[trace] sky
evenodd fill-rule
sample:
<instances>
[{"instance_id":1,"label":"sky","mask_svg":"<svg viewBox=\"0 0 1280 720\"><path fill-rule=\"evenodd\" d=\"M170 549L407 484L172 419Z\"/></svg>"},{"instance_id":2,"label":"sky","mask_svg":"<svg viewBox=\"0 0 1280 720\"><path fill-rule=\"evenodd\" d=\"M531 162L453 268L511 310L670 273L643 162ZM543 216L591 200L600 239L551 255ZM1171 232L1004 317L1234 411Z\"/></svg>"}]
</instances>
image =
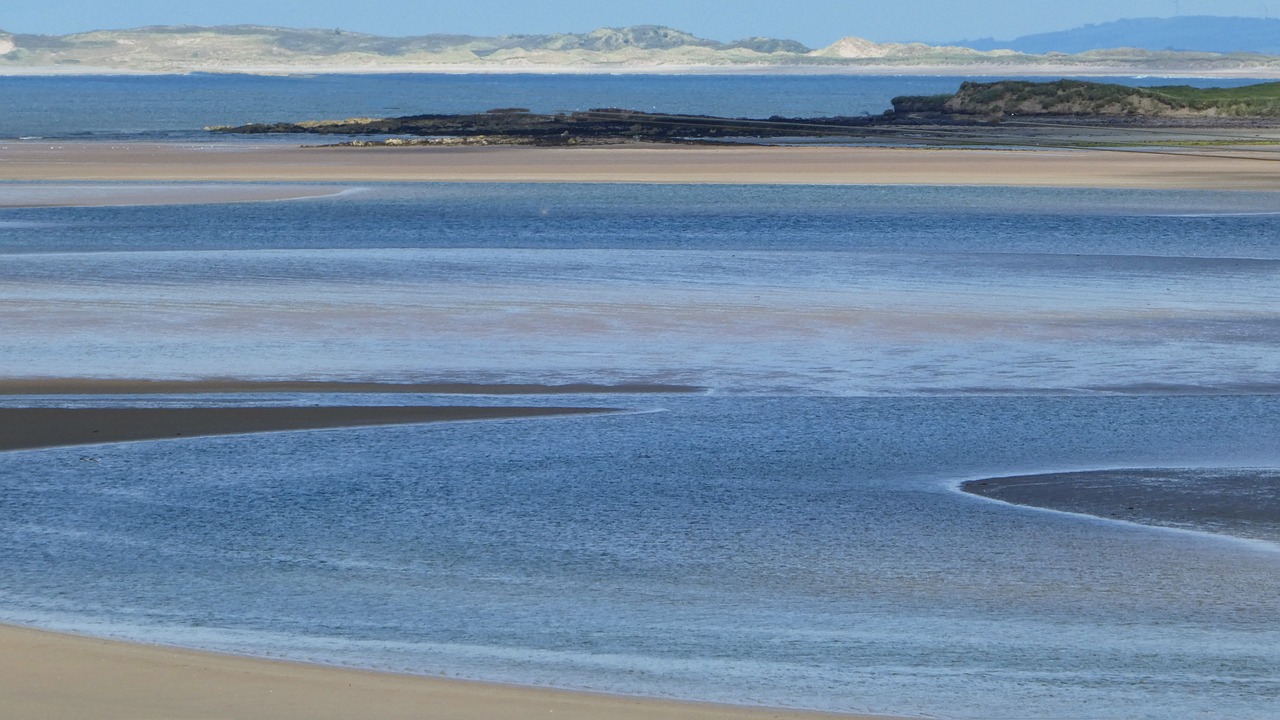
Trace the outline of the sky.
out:
<instances>
[{"instance_id":1,"label":"sky","mask_svg":"<svg viewBox=\"0 0 1280 720\"><path fill-rule=\"evenodd\" d=\"M13 33L65 34L98 29L117 29L156 25L207 25L246 24L329 28L396 36L448 33L487 35L585 32L596 28L643 24L665 25L724 42L757 35L798 40L815 48L850 35L878 41L938 42L989 37L1004 39L1130 17L1168 17L1178 15L1280 16L1280 0L886 0L554 0L381 0L367 5L349 0L217 0L208 3L189 0L6 0L0 11L0 29Z\"/></svg>"}]
</instances>

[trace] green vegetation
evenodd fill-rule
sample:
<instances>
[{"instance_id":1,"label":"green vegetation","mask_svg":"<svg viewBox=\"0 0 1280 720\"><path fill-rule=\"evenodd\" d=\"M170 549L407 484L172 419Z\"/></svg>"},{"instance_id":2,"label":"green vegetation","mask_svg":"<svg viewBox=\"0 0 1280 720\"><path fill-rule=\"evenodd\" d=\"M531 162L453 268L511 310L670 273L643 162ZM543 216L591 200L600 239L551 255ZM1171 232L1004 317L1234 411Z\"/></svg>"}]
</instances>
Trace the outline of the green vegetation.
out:
<instances>
[{"instance_id":1,"label":"green vegetation","mask_svg":"<svg viewBox=\"0 0 1280 720\"><path fill-rule=\"evenodd\" d=\"M1165 139L1146 141L1084 141L1074 140L1064 144L1080 148L1215 148L1280 146L1280 140L1225 138L1223 139L1197 140L1171 140Z\"/></svg>"},{"instance_id":2,"label":"green vegetation","mask_svg":"<svg viewBox=\"0 0 1280 720\"><path fill-rule=\"evenodd\" d=\"M1192 108L1205 109L1217 107L1224 110L1223 114L1241 116L1267 116L1280 115L1280 81L1233 88L1196 88L1188 86L1163 86L1150 89L1163 96L1182 101Z\"/></svg>"},{"instance_id":3,"label":"green vegetation","mask_svg":"<svg viewBox=\"0 0 1280 720\"><path fill-rule=\"evenodd\" d=\"M905 96L892 99L895 113L934 113L989 116L1026 115L1107 116L1258 117L1280 117L1280 81L1233 88L1196 88L1188 86L1169 86L1146 88L1072 80L1050 82L1008 81L989 83L967 82L952 96Z\"/></svg>"}]
</instances>

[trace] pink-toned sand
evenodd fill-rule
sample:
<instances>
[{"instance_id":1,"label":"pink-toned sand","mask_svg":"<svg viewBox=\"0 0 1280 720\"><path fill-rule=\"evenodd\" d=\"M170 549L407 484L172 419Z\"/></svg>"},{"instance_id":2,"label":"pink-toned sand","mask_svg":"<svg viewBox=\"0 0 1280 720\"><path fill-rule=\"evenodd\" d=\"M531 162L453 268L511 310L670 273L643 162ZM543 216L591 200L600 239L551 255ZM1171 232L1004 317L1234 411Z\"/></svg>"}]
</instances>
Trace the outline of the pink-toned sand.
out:
<instances>
[{"instance_id":1,"label":"pink-toned sand","mask_svg":"<svg viewBox=\"0 0 1280 720\"><path fill-rule=\"evenodd\" d=\"M124 145L14 142L0 146L0 180L101 181L308 182L432 181L712 183L920 184L1280 190L1280 165L1266 151L1199 151L1169 154L1088 150L1010 150L859 147L796 147L632 145L569 148L481 147L309 148L268 146L189 146L169 144ZM192 198L205 191L193 187Z\"/></svg>"}]
</instances>

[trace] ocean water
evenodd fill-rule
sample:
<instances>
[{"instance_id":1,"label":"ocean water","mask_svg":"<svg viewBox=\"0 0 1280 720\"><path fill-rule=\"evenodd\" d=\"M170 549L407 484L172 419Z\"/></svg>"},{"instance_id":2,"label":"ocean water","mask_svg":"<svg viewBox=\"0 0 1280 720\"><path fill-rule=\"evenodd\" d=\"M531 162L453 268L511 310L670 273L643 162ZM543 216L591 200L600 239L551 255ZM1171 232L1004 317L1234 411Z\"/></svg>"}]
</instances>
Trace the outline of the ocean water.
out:
<instances>
[{"instance_id":1,"label":"ocean water","mask_svg":"<svg viewBox=\"0 0 1280 720\"><path fill-rule=\"evenodd\" d=\"M116 637L391 670L668 697L973 719L1274 718L1280 711L1280 545L1235 537L1219 524L1173 530L1003 505L957 492L958 482L979 477L1107 468L1275 468L1280 427L1280 256L1276 194L974 188L619 185L377 184L318 186L316 199L268 203L0 210L0 376L288 377L406 381L691 383L706 389L693 395L530 397L243 395L147 398L159 405L314 403L594 404L629 411L607 416L280 433L0 453L0 620ZM125 398L4 398L4 404L119 405Z\"/></svg>"},{"instance_id":2,"label":"ocean water","mask_svg":"<svg viewBox=\"0 0 1280 720\"><path fill-rule=\"evenodd\" d=\"M734 117L802 117L875 115L890 109L893 96L953 93L964 79L991 81L1005 77L852 76L457 75L374 75L258 76L199 74L172 76L126 76L0 77L0 141L19 138L119 141L237 142L237 138L203 133L204 126L316 119L400 116L431 113L469 113L504 107L524 107L540 113L615 107L655 112L706 114ZM1237 86L1263 80L1239 79L1165 78L1145 76L1105 78L1099 80L1142 86L1181 84L1200 86ZM252 136L252 141L298 142L294 137Z\"/></svg>"}]
</instances>

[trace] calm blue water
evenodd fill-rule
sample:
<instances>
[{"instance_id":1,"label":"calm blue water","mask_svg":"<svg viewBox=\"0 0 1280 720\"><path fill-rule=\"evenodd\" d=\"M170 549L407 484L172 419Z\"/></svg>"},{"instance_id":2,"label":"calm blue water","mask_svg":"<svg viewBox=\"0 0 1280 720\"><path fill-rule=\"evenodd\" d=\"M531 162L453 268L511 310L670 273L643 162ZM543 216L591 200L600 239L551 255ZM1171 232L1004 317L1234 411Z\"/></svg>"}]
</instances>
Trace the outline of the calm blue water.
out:
<instances>
[{"instance_id":1,"label":"calm blue water","mask_svg":"<svg viewBox=\"0 0 1280 720\"><path fill-rule=\"evenodd\" d=\"M253 204L0 210L0 376L239 377L501 382L677 382L707 387L701 395L605 397L205 396L148 398L157 405L404 402L593 404L638 411L610 416L268 434L0 453L0 620L133 639L394 670L681 698L994 720L1222 718L1269 720L1280 714L1280 550L1273 544L1005 506L955 492L956 483L974 477L1118 467L1275 467L1280 426L1280 213L1276 194L1048 189L449 184L317 185L315 199ZM499 82L528 93L577 88L545 106L493 92L483 104L559 109L591 87L633 98L644 88L740 88L721 94L822 109L818 91L797 102L772 86L790 79L539 78L369 79L375 99L361 105L353 79L193 78L0 80L2 90L80 85L101 122L76 121L69 135L193 138L199 123L262 118L204 118L260 82L262 109L315 108L307 83L336 83L324 115L385 114L387 88L439 83ZM165 108L155 88L194 90L176 117L129 109L139 97ZM134 401L112 398L3 398L3 404L110 405ZM67 194L66 186L0 183L0 195ZM112 185L80 185L74 193L110 195ZM0 103L0 118L22 116L21 103ZM865 79L805 78L810 88ZM74 92L57 91L39 101L68 104ZM722 104L669 109L730 113Z\"/></svg>"},{"instance_id":2,"label":"calm blue water","mask_svg":"<svg viewBox=\"0 0 1280 720\"><path fill-rule=\"evenodd\" d=\"M958 478L1051 468L1193 463L1275 464L1280 397L945 398L693 397L626 398L626 406L655 412L622 416L277 434L0 454L0 619L121 637L404 671L662 696L964 718L1273 718L1280 699L1280 554L1276 548L1000 506L949 490ZM617 406L617 397L573 397L556 400Z\"/></svg>"},{"instance_id":3,"label":"calm blue water","mask_svg":"<svg viewBox=\"0 0 1280 720\"><path fill-rule=\"evenodd\" d=\"M286 203L10 210L0 213L0 318L7 336L0 348L0 374L196 377L223 376L478 382L656 382L703 385L717 392L870 395L1168 390L1270 392L1280 383L1275 307L1280 307L1280 255L1274 242L1280 217L1272 194L1011 189L608 185L368 185L358 192Z\"/></svg>"},{"instance_id":4,"label":"calm blue water","mask_svg":"<svg viewBox=\"0 0 1280 720\"><path fill-rule=\"evenodd\" d=\"M388 75L269 77L228 75L191 75L187 76L61 77L0 77L0 140L24 137L64 139L213 141L234 142L234 137L209 135L200 129L211 125L356 117L382 117L432 113L470 113L501 107L524 107L540 113L614 107L658 112L708 114L735 117L806 117L881 114L896 95L953 93L963 79L997 80L1003 77L833 76ZM1100 80L1138 85L1187 84L1202 86L1232 86L1261 81L1185 78L1119 77Z\"/></svg>"}]
</instances>

